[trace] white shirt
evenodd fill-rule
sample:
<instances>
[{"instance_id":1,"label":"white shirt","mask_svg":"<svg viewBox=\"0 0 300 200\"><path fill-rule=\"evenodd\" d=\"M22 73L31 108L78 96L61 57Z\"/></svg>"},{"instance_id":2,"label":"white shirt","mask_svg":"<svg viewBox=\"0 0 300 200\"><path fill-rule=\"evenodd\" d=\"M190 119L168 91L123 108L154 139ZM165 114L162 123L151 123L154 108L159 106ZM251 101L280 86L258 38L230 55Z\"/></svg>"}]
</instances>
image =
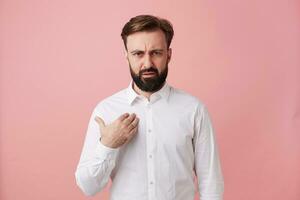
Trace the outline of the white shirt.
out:
<instances>
[{"instance_id":1,"label":"white shirt","mask_svg":"<svg viewBox=\"0 0 300 200\"><path fill-rule=\"evenodd\" d=\"M110 200L193 200L198 186L200 200L223 200L224 184L214 132L207 108L200 100L180 90L174 88L166 83L160 90L152 94L149 101L144 97L138 94L132 89L132 81L128 87L122 90L98 103L91 116L81 156L75 174L77 184L85 194L91 196L102 190L111 177ZM101 135L98 124L94 119L96 115L101 117L108 125L126 112L135 113L139 119L138 134L126 145L115 149L104 146L99 140ZM196 174L198 183L195 189L194 180Z\"/></svg>"}]
</instances>

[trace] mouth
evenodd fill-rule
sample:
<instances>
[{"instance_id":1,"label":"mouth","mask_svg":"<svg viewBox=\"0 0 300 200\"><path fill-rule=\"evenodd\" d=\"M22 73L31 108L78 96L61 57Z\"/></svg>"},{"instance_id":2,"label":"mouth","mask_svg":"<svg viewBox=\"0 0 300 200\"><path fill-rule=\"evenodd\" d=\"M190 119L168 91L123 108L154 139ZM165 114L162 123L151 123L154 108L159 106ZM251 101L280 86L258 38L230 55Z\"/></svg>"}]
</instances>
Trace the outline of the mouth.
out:
<instances>
[{"instance_id":1,"label":"mouth","mask_svg":"<svg viewBox=\"0 0 300 200\"><path fill-rule=\"evenodd\" d=\"M148 77L151 77L156 76L156 73L154 72L146 72L141 75L146 78Z\"/></svg>"}]
</instances>

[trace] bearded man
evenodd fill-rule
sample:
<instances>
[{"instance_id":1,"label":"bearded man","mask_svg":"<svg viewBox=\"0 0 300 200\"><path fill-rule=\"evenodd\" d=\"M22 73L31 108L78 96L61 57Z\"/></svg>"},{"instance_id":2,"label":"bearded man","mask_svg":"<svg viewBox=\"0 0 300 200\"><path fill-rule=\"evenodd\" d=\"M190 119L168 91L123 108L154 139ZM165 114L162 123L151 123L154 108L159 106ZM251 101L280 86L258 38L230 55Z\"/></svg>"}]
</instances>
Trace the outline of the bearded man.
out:
<instances>
[{"instance_id":1,"label":"bearded man","mask_svg":"<svg viewBox=\"0 0 300 200\"><path fill-rule=\"evenodd\" d=\"M174 88L167 83L168 67L172 54L171 43L174 33L172 24L168 20L150 15L140 15L130 19L123 28L121 35L124 42L126 59L128 63L132 80L128 87L100 101L94 109L90 119L80 159L75 174L77 184L85 194L91 196L101 191L111 178L110 200L194 200L198 188L201 200L223 200L224 184L217 145L212 123L206 106L197 98L181 90ZM193 184L196 176L197 187Z\"/></svg>"}]
</instances>

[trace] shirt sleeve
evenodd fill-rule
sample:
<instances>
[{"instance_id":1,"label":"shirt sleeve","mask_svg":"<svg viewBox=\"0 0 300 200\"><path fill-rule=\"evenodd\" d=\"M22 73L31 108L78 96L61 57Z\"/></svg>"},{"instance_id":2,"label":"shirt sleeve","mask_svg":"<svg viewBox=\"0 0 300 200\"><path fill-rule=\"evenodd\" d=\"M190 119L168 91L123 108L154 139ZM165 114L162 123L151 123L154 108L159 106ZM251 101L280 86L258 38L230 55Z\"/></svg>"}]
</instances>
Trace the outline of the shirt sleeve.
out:
<instances>
[{"instance_id":1,"label":"shirt sleeve","mask_svg":"<svg viewBox=\"0 0 300 200\"><path fill-rule=\"evenodd\" d=\"M197 108L195 119L195 134L193 143L195 151L195 172L197 176L198 182L199 196L201 200L223 200L224 182L220 163L218 149L211 120L207 109L205 105L201 105L203 106Z\"/></svg>"},{"instance_id":2,"label":"shirt sleeve","mask_svg":"<svg viewBox=\"0 0 300 200\"><path fill-rule=\"evenodd\" d=\"M101 191L107 184L109 180L110 175L115 165L115 161L119 150L117 149L107 147L100 142L100 129L97 123L94 119L96 115L100 117L104 120L101 111L96 107L93 112L89 121L88 127L80 158L75 174L76 182L79 187L83 192L86 196L92 196Z\"/></svg>"}]
</instances>

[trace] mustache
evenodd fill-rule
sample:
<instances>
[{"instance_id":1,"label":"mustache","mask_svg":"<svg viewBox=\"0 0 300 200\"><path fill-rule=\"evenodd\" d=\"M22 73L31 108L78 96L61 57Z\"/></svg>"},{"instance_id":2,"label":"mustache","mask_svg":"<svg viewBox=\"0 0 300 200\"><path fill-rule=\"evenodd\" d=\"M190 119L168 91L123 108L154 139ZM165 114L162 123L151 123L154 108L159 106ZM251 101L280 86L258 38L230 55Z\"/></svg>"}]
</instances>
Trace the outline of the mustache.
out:
<instances>
[{"instance_id":1,"label":"mustache","mask_svg":"<svg viewBox=\"0 0 300 200\"><path fill-rule=\"evenodd\" d=\"M152 67L151 67L147 69L145 69L140 71L139 74L141 75L146 72L153 72L157 74L158 74L158 70L156 68Z\"/></svg>"}]
</instances>

